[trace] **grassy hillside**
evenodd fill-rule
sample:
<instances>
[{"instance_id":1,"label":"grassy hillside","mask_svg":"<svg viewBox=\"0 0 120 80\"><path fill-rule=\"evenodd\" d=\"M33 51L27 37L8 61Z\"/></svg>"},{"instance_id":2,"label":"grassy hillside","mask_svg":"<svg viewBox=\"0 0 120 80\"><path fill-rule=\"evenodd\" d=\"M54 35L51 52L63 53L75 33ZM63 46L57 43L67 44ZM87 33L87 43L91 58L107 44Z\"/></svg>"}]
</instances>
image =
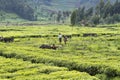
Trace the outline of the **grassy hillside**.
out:
<instances>
[{"instance_id":1,"label":"grassy hillside","mask_svg":"<svg viewBox=\"0 0 120 80\"><path fill-rule=\"evenodd\" d=\"M26 0L14 0L8 1L6 0L2 1L4 0L0 0L0 10L5 11L3 12L10 13L11 15L11 11L14 15L15 14L19 16L19 18L23 18L29 20L35 20L37 19L41 21L45 21L48 20L51 13L54 12L56 13L57 12L60 10L61 11L71 11L75 9L76 8L85 6L86 7L92 7L99 3L99 1L97 0L28 0L30 1ZM114 0L109 0L113 3L116 1ZM119 1L120 1L120 0L117 0ZM12 19L12 16L11 17Z\"/></svg>"},{"instance_id":2,"label":"grassy hillside","mask_svg":"<svg viewBox=\"0 0 120 80\"><path fill-rule=\"evenodd\" d=\"M21 18L32 21L35 21L36 19L34 12L35 14L35 12L31 6L27 4L29 3L25 2L25 0L20 1L22 0L8 0L10 1L6 0L0 0L0 11L3 11L7 13L11 13L16 14ZM3 14L4 15L0 15L1 17L5 15Z\"/></svg>"},{"instance_id":3,"label":"grassy hillside","mask_svg":"<svg viewBox=\"0 0 120 80\"><path fill-rule=\"evenodd\" d=\"M26 20L21 18L21 17L14 13L7 13L3 11L0 11L0 15L3 15L1 16L0 17L0 22L22 22L20 21L24 22L22 21L28 21Z\"/></svg>"},{"instance_id":4,"label":"grassy hillside","mask_svg":"<svg viewBox=\"0 0 120 80\"><path fill-rule=\"evenodd\" d=\"M76 8L85 6L86 7L92 7L96 6L97 3L98 5L99 1L100 0L49 0L46 2L50 4L47 4L43 1L45 0L38 0L40 1L37 0L38 3L39 4L46 5L44 6L49 6L51 8L55 8L55 10L72 10ZM114 3L116 0L110 0L111 3ZM105 2L108 0L104 0ZM35 1L36 1L36 0L32 0ZM119 2L120 0L118 0Z\"/></svg>"},{"instance_id":5,"label":"grassy hillside","mask_svg":"<svg viewBox=\"0 0 120 80\"><path fill-rule=\"evenodd\" d=\"M63 79L67 80L71 79L72 80L119 80L120 78L120 44L120 37L119 39L120 31L120 24L115 24L117 25L105 25L101 27L100 28L101 25L95 28L85 27L74 27L63 25L57 25L35 26L28 26L30 27L22 26L5 26L0 27L0 32L1 36L6 37L14 36L15 38L14 42L9 43L0 42L0 61L1 59L0 66L0 78L3 79L7 79L22 80L20 79L31 80L38 79L45 80L49 79L50 80L63 80ZM62 43L62 46L59 43L58 40L57 36L60 31L63 34L72 35L72 38L68 40L67 44ZM61 46L57 50L47 49L42 49L38 47L43 44L54 44L58 46ZM93 34L94 32L95 36L94 35L90 35L88 36L84 34Z\"/></svg>"}]
</instances>

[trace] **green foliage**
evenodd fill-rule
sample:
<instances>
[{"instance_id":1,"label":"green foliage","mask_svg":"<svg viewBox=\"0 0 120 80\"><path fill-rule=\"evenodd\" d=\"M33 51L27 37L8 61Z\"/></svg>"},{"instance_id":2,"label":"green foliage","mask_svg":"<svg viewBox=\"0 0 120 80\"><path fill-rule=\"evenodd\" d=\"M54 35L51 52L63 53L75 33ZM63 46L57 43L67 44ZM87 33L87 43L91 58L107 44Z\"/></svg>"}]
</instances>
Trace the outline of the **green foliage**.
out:
<instances>
[{"instance_id":1,"label":"green foliage","mask_svg":"<svg viewBox=\"0 0 120 80\"><path fill-rule=\"evenodd\" d=\"M36 20L36 17L34 15L34 11L30 6L25 4L24 1L25 0L20 1L22 0L8 0L10 1L4 0L0 0L0 10L2 10L8 12L12 12L17 14L21 17L25 19L31 20L32 21Z\"/></svg>"},{"instance_id":2,"label":"green foliage","mask_svg":"<svg viewBox=\"0 0 120 80\"><path fill-rule=\"evenodd\" d=\"M120 52L119 48L120 40L119 33L120 35L120 28L119 24L113 25L101 25L97 27L92 28L88 27L72 27L64 25L55 25L35 26L28 26L30 27L22 26L14 26L0 27L0 32L1 36L6 37L14 36L15 37L15 41L11 43L6 43L0 42L0 57L0 69L0 78L3 79L13 79L17 80L22 79L30 80L39 79L44 79L48 80L49 79L53 80L57 79L62 80L64 79L69 80L67 79L75 80L73 79L81 80L85 79L86 80L100 80L98 79L106 80L107 78L112 80L117 79L119 80L120 74L119 63L120 65ZM62 46L59 44L57 36L59 32L60 32L67 35L72 35L72 38L68 40L67 44L62 43ZM57 50L45 49L40 49L39 46L43 44L49 44L49 45L53 44L53 43L58 46L60 46ZM87 34L87 37L82 35ZM94 33L96 36L92 35L90 35Z\"/></svg>"},{"instance_id":3,"label":"green foliage","mask_svg":"<svg viewBox=\"0 0 120 80\"><path fill-rule=\"evenodd\" d=\"M106 2L104 0L100 0L99 5L98 3L94 10L92 7L87 9L83 8L85 7L82 8L78 8L78 9L73 12L74 13L71 13L76 17L71 17L71 24L73 25L78 24L85 26L87 26L85 25L89 26L88 23L92 25L92 24L96 24L94 25L99 24L103 24L107 23L108 24L112 23L116 23L120 22L120 9L119 11L120 5L119 7L120 3L120 2L116 0L117 1L113 4L111 4L109 0ZM76 14L78 15L74 15L75 14L74 12L76 11ZM74 24L73 23L73 22L77 22Z\"/></svg>"},{"instance_id":4,"label":"green foliage","mask_svg":"<svg viewBox=\"0 0 120 80\"><path fill-rule=\"evenodd\" d=\"M77 24L76 23L77 11L74 11L71 16L71 24L73 25Z\"/></svg>"},{"instance_id":5,"label":"green foliage","mask_svg":"<svg viewBox=\"0 0 120 80\"><path fill-rule=\"evenodd\" d=\"M93 24L96 24L94 25L99 24L100 20L100 17L98 16L93 16L92 19Z\"/></svg>"},{"instance_id":6,"label":"green foliage","mask_svg":"<svg viewBox=\"0 0 120 80\"><path fill-rule=\"evenodd\" d=\"M86 0L79 0L81 1L76 0L72 1L74 0L64 0L60 1L52 0L27 0L29 1L25 0L8 0L10 1L4 0L0 0L0 10L4 11L5 13L5 14L2 14L4 15L0 17L1 21L7 22L10 21L10 22L13 21L19 22L20 21L28 21L26 20L35 21L39 21L56 22L60 19L60 22L66 23L70 22L69 20L71 11L76 8L85 6L86 7L86 11L83 16L80 13L81 16L78 20L81 20L81 17L83 18L87 19L86 20L90 19L90 16L92 16L94 12L97 12L97 11L92 11L95 9L90 8L89 10L89 7L94 7L100 2L97 0L92 1ZM115 11L115 15L119 13L116 13L116 10L119 10L119 5L116 1L116 7L117 8L111 9L113 8L111 4L115 3L115 0L110 0L108 1L112 3L110 4L104 5L106 4L102 2L102 5L101 2L98 6L98 12L99 12L101 11L102 16L106 17L107 16L109 15L107 14L113 15ZM59 15L59 11L61 11L61 16L62 14L61 18ZM6 14L10 14L14 16L7 16ZM106 0L103 1L106 2ZM101 8L100 7L102 7L102 11ZM120 1L120 0L117 0L119 1ZM104 11L103 9L104 7ZM111 10L112 9L112 12ZM102 13L103 12L105 13ZM78 22L79 24L79 21Z\"/></svg>"}]
</instances>

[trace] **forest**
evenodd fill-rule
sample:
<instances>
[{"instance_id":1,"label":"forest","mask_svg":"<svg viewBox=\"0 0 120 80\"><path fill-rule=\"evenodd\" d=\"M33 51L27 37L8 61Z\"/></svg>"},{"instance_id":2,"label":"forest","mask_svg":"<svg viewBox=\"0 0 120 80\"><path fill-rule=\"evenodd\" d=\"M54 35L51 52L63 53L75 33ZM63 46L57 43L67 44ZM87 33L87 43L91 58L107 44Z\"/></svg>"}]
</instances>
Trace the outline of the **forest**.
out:
<instances>
[{"instance_id":1,"label":"forest","mask_svg":"<svg viewBox=\"0 0 120 80\"><path fill-rule=\"evenodd\" d=\"M120 2L117 0L116 1L114 4L110 3L110 1L107 1L105 4L104 0L100 0L99 4L94 8L92 7L88 9L85 8L87 7L78 8L77 10L73 11L72 15L71 16L71 24L74 25L82 25L82 24L87 26L88 25L104 24L112 24L120 22Z\"/></svg>"}]
</instances>

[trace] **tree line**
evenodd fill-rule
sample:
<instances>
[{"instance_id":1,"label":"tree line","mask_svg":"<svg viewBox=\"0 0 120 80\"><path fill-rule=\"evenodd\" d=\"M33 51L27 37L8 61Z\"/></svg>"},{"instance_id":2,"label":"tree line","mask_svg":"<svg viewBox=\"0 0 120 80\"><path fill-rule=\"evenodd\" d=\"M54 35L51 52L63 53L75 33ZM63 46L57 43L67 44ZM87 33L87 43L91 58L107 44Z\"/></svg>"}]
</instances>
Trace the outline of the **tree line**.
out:
<instances>
[{"instance_id":1,"label":"tree line","mask_svg":"<svg viewBox=\"0 0 120 80\"><path fill-rule=\"evenodd\" d=\"M33 21L37 20L37 18L34 13L34 9L29 5L28 5L26 0L0 0L0 10L7 11L5 12L10 12L18 14L20 17L28 20Z\"/></svg>"},{"instance_id":2,"label":"tree line","mask_svg":"<svg viewBox=\"0 0 120 80\"><path fill-rule=\"evenodd\" d=\"M106 2L103 1L105 0L100 0L99 4L96 4L98 5L94 8L92 7L87 9L86 7L79 8L73 11L71 15L71 24L74 25L86 25L86 26L90 25L105 24L115 23L120 22L120 2L117 0L116 1L115 3L111 3L109 0Z\"/></svg>"},{"instance_id":3,"label":"tree line","mask_svg":"<svg viewBox=\"0 0 120 80\"><path fill-rule=\"evenodd\" d=\"M65 23L66 20L70 17L71 13L71 11L59 11L61 10L54 12L50 12L48 13L49 17L49 20L55 21L59 23Z\"/></svg>"}]
</instances>

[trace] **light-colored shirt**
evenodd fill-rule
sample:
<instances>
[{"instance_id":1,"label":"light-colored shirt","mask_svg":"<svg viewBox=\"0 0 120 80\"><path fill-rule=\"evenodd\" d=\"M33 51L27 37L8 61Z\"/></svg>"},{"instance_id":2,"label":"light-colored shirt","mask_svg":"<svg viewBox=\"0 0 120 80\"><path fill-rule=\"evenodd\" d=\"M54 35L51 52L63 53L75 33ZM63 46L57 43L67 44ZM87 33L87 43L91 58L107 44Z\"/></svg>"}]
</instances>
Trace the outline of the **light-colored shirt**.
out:
<instances>
[{"instance_id":1,"label":"light-colored shirt","mask_svg":"<svg viewBox=\"0 0 120 80\"><path fill-rule=\"evenodd\" d=\"M62 35L58 35L58 38L62 38Z\"/></svg>"}]
</instances>

